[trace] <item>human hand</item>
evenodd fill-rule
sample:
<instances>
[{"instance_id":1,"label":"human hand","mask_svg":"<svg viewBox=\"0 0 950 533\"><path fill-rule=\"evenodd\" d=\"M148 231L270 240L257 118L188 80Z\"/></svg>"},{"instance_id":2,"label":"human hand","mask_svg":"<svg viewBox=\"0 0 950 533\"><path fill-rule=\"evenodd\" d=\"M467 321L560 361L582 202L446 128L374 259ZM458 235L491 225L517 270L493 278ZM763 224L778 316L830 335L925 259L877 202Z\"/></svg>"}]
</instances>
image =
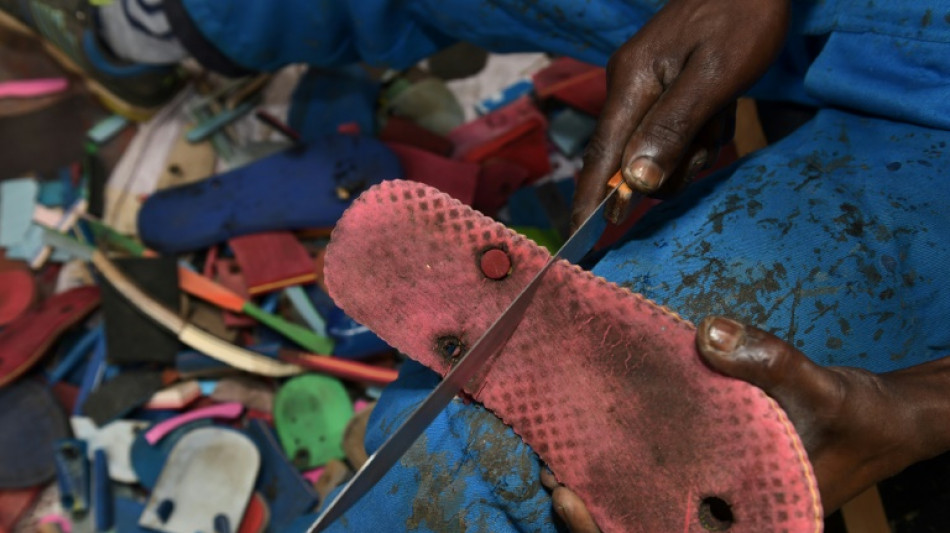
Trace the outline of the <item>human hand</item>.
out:
<instances>
[{"instance_id":1,"label":"human hand","mask_svg":"<svg viewBox=\"0 0 950 533\"><path fill-rule=\"evenodd\" d=\"M710 366L724 374L746 381L762 389L782 406L799 434L814 469L825 513L830 513L877 482L895 474L910 465L950 449L950 433L947 422L950 400L945 392L950 381L950 358L891 373L878 375L856 368L818 366L792 346L762 330L720 317L707 317L697 327L697 346L701 355ZM566 487L559 485L551 472L542 472L541 481L552 493L554 509L573 533L598 533L597 526L580 498Z\"/></svg>"},{"instance_id":2,"label":"human hand","mask_svg":"<svg viewBox=\"0 0 950 533\"><path fill-rule=\"evenodd\" d=\"M613 54L607 66L608 96L594 135L587 148L575 198L571 224L575 228L590 214L605 195L607 180L620 169L626 183L637 192L655 196L669 196L684 188L699 171L716 162L720 146L730 140L734 131L735 99L764 73L782 46L788 22L788 0L739 0L727 2L712 0L670 0L649 22Z\"/></svg>"},{"instance_id":3,"label":"human hand","mask_svg":"<svg viewBox=\"0 0 950 533\"><path fill-rule=\"evenodd\" d=\"M599 529L582 500L572 491L563 485L559 484L554 475L549 469L545 468L541 471L540 479L543 486L551 491L552 504L558 517L562 520L571 533L601 533Z\"/></svg>"},{"instance_id":4,"label":"human hand","mask_svg":"<svg viewBox=\"0 0 950 533\"><path fill-rule=\"evenodd\" d=\"M782 406L802 440L815 473L825 513L830 513L877 482L893 475L915 462L936 455L945 449L941 438L924 429L930 416L921 416L921 408L931 408L933 403L920 393L931 387L926 365L888 374L875 374L862 369L847 367L823 367L816 364L794 347L769 333L722 317L707 317L697 327L697 348L708 364L722 373L748 382L760 388ZM920 373L925 376L924 382L917 378Z\"/></svg>"}]
</instances>

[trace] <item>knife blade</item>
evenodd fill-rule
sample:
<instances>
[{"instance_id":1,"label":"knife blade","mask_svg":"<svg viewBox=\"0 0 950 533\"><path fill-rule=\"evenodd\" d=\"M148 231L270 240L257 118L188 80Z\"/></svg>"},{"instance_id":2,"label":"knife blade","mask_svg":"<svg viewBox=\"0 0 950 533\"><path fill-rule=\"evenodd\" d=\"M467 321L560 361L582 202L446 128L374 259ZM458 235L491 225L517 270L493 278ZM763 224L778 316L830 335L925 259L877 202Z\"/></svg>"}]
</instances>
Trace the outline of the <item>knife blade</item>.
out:
<instances>
[{"instance_id":1,"label":"knife blade","mask_svg":"<svg viewBox=\"0 0 950 533\"><path fill-rule=\"evenodd\" d=\"M308 529L307 533L322 531L345 513L373 487L412 445L444 408L483 367L485 362L501 349L519 325L546 273L554 263L562 259L575 263L584 257L598 241L606 226L605 208L610 213L626 210L617 204L630 202L633 194L624 183L619 172L608 183L608 193L598 206L584 221L575 232L532 278L511 303L462 357L441 382L368 460Z\"/></svg>"}]
</instances>

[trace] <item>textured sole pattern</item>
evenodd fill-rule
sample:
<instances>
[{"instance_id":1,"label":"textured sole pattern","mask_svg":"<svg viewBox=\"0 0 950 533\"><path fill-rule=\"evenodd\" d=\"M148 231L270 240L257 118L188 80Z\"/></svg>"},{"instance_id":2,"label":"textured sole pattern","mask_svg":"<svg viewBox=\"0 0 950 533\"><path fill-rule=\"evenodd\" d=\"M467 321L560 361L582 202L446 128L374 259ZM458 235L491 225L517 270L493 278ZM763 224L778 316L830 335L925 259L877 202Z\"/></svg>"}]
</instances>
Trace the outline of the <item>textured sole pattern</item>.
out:
<instances>
[{"instance_id":1,"label":"textured sole pattern","mask_svg":"<svg viewBox=\"0 0 950 533\"><path fill-rule=\"evenodd\" d=\"M714 531L799 533L822 530L822 511L813 472L798 436L781 408L758 388L716 373L703 364L695 346L695 327L671 311L562 260L548 271L520 326L468 393L502 419L538 453L560 480L581 496L604 532ZM368 190L348 209L335 229L326 255L325 276L332 298L349 314L398 349L444 375L465 348L476 340L550 257L548 251L435 189L413 182L391 180ZM511 273L500 281L487 278L479 267L482 254L497 247L511 257Z\"/></svg>"}]
</instances>

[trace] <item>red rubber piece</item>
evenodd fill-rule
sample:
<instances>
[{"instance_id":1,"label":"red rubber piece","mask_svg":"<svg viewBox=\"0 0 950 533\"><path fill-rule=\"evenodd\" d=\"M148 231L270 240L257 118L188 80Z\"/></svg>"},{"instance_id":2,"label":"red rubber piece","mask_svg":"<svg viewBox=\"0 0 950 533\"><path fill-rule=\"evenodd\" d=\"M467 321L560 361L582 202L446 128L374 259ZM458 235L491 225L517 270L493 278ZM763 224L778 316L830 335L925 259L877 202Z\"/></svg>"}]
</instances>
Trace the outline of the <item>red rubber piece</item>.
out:
<instances>
[{"instance_id":1,"label":"red rubber piece","mask_svg":"<svg viewBox=\"0 0 950 533\"><path fill-rule=\"evenodd\" d=\"M0 271L0 327L8 324L28 310L36 297L36 287L34 279L29 270L23 269Z\"/></svg>"}]
</instances>

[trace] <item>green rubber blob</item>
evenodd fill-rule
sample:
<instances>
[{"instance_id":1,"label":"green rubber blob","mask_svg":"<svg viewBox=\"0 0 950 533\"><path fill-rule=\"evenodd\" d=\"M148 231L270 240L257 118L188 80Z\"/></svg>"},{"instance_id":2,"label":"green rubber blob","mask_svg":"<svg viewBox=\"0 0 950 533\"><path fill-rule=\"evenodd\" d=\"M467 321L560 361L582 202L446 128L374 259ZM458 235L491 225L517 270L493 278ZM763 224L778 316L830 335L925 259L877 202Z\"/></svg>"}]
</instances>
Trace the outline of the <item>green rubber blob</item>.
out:
<instances>
[{"instance_id":1,"label":"green rubber blob","mask_svg":"<svg viewBox=\"0 0 950 533\"><path fill-rule=\"evenodd\" d=\"M352 403L341 382L333 378L315 374L308 374L288 380L276 393L274 408L274 422L282 447L296 468L303 470L320 466L332 459L342 459L345 455L342 448L343 433L347 424L354 414Z\"/></svg>"}]
</instances>

